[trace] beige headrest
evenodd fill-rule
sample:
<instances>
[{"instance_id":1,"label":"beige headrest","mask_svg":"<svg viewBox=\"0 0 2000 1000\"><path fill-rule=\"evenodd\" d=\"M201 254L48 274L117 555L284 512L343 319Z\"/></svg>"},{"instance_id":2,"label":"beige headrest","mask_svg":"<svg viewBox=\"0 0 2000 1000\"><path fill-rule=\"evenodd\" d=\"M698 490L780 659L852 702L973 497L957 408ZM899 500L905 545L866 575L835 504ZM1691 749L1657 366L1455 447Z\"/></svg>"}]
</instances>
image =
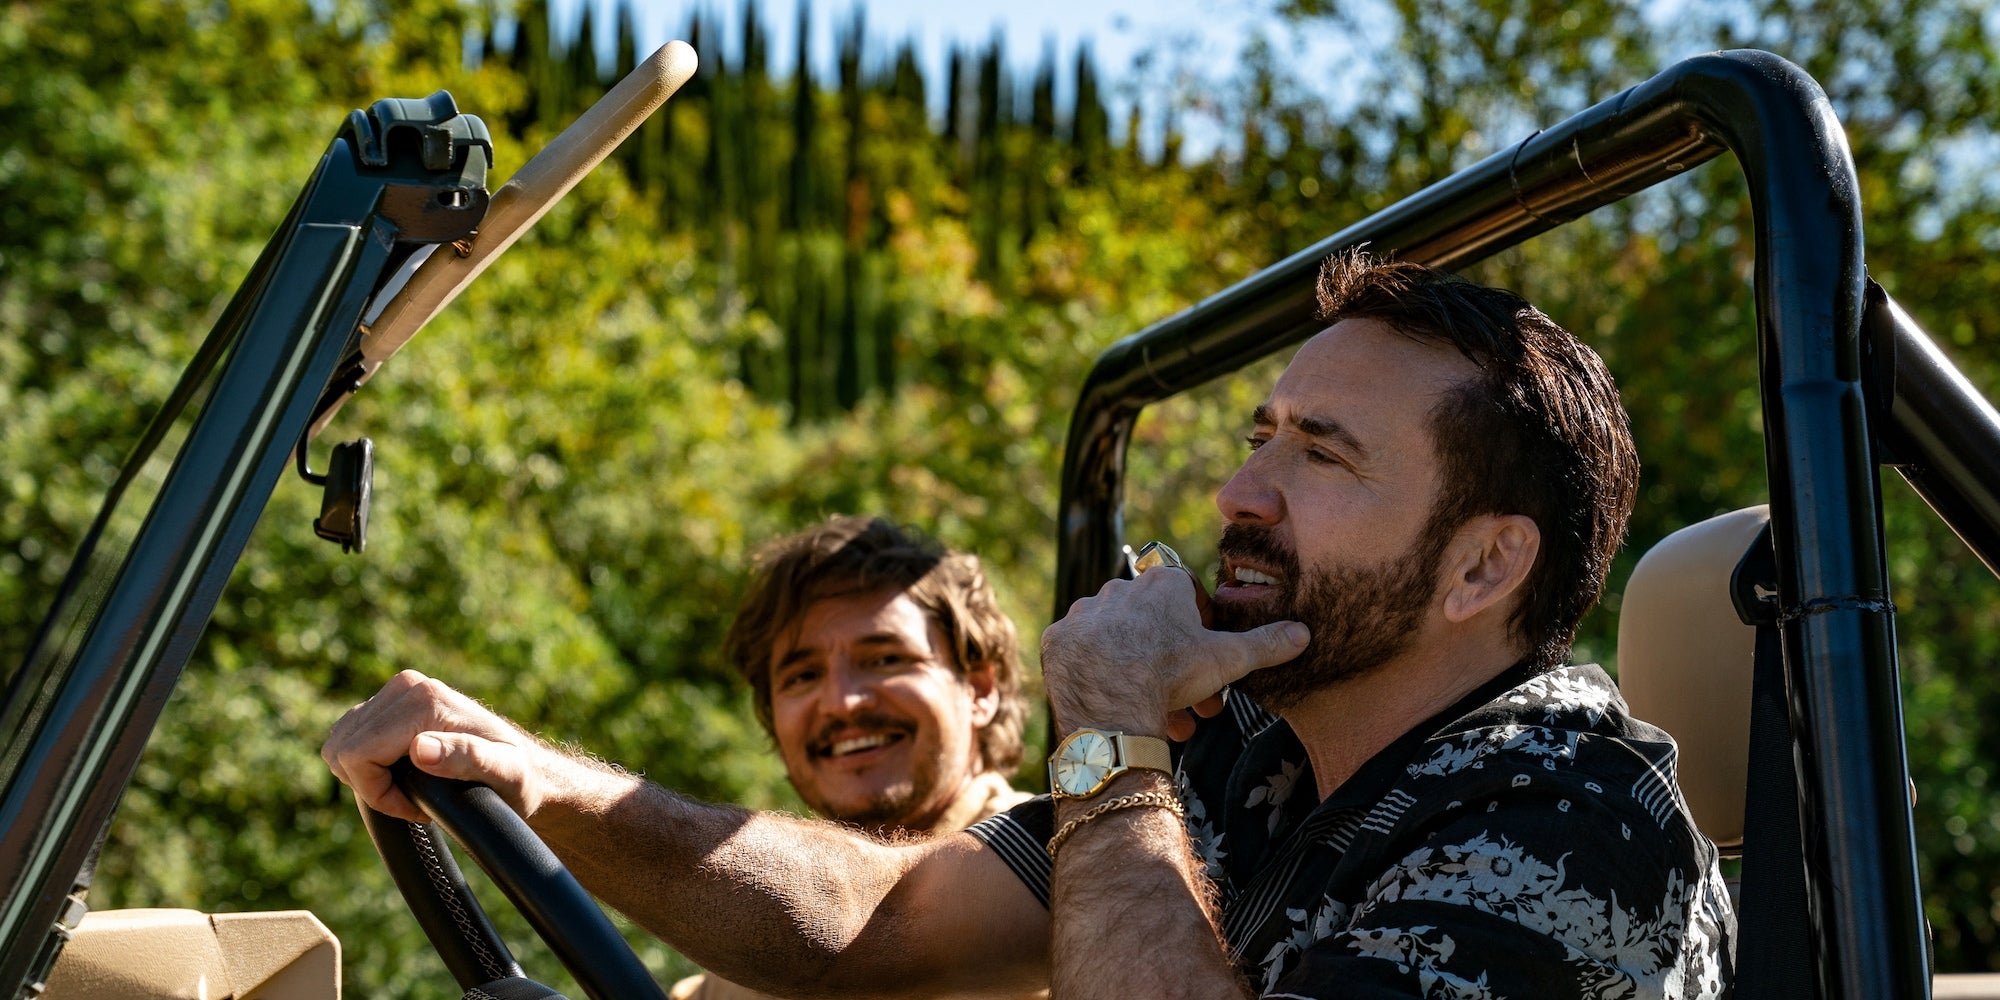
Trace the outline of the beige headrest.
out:
<instances>
[{"instance_id":1,"label":"beige headrest","mask_svg":"<svg viewBox=\"0 0 2000 1000\"><path fill-rule=\"evenodd\" d=\"M82 919L52 970L45 995L52 1000L339 1000L341 989L340 943L310 911L285 911L209 914L183 909L92 910Z\"/></svg>"},{"instance_id":2,"label":"beige headrest","mask_svg":"<svg viewBox=\"0 0 2000 1000\"><path fill-rule=\"evenodd\" d=\"M1667 730L1679 744L1679 781L1695 819L1704 834L1725 850L1742 844L1755 630L1740 620L1730 598L1731 575L1769 518L1768 506L1757 506L1713 517L1667 536L1642 557L1625 588L1620 609L1617 664L1619 685L1635 717Z\"/></svg>"}]
</instances>

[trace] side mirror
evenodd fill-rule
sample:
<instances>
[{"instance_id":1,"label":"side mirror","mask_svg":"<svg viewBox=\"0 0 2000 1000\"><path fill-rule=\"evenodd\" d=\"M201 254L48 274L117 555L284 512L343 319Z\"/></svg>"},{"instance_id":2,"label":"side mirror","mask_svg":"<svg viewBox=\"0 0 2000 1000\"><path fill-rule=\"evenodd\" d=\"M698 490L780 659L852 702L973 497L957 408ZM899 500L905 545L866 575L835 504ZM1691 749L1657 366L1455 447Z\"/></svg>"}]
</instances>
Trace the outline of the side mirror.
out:
<instances>
[{"instance_id":1,"label":"side mirror","mask_svg":"<svg viewBox=\"0 0 2000 1000\"><path fill-rule=\"evenodd\" d=\"M328 472L320 477L300 469L307 480L324 486L321 514L313 523L313 529L319 537L339 544L344 552L357 553L364 549L372 488L373 443L365 437L352 442L338 444L333 448Z\"/></svg>"}]
</instances>

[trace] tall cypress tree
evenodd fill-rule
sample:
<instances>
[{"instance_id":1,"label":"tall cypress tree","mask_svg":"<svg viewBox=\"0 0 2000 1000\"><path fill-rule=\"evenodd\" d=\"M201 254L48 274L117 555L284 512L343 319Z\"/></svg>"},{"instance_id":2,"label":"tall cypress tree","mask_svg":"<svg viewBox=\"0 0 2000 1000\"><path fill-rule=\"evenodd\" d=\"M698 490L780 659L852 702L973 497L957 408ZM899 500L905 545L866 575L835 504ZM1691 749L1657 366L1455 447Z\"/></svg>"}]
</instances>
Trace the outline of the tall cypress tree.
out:
<instances>
[{"instance_id":1,"label":"tall cypress tree","mask_svg":"<svg viewBox=\"0 0 2000 1000\"><path fill-rule=\"evenodd\" d=\"M687 101L704 101L712 90L712 83L722 56L709 25L711 16L698 6L691 14L684 38L697 55L697 70L693 77L685 83L678 98Z\"/></svg>"},{"instance_id":2,"label":"tall cypress tree","mask_svg":"<svg viewBox=\"0 0 2000 1000\"><path fill-rule=\"evenodd\" d=\"M872 385L885 399L893 396L897 388L897 357L900 328L911 310L894 294L887 254L877 254L878 266L872 270L871 288L873 363ZM918 60L915 41L907 37L899 44L889 85L890 113L895 142L924 142L932 139L925 81ZM885 245L890 233L887 197L875 199L880 215L874 239ZM953 155L950 139L945 139L941 149L948 162ZM882 178L885 189L899 183L899 178Z\"/></svg>"},{"instance_id":3,"label":"tall cypress tree","mask_svg":"<svg viewBox=\"0 0 2000 1000\"><path fill-rule=\"evenodd\" d=\"M1129 109L1127 117L1125 141L1123 148L1127 170L1136 171L1145 165L1142 143L1143 121L1141 104L1135 100Z\"/></svg>"},{"instance_id":4,"label":"tall cypress tree","mask_svg":"<svg viewBox=\"0 0 2000 1000\"><path fill-rule=\"evenodd\" d=\"M710 33L704 12L697 7L691 14L682 37L697 54L697 70L663 111L658 134L659 164L660 218L663 227L697 228L701 222L696 215L708 200L703 193L715 190L708 183L709 149L713 147L713 124L709 98L715 63L721 53L710 51ZM699 169L693 172L677 161L677 148L685 145L676 123L682 120L695 123L708 122L707 141L700 164L688 164ZM691 151L680 151L679 157L691 156ZM692 197L683 194L692 190Z\"/></svg>"},{"instance_id":5,"label":"tall cypress tree","mask_svg":"<svg viewBox=\"0 0 2000 1000\"><path fill-rule=\"evenodd\" d=\"M538 76L534 92L536 97L535 120L544 128L559 129L565 125L571 103L569 49L555 29L552 19L555 14L544 1L529 5L542 8L535 20L540 24L545 50L536 67Z\"/></svg>"},{"instance_id":6,"label":"tall cypress tree","mask_svg":"<svg viewBox=\"0 0 2000 1000\"><path fill-rule=\"evenodd\" d=\"M895 57L890 94L892 98L920 110L925 109L926 88L913 40L906 38L899 46Z\"/></svg>"},{"instance_id":7,"label":"tall cypress tree","mask_svg":"<svg viewBox=\"0 0 2000 1000\"><path fill-rule=\"evenodd\" d=\"M1184 139L1181 131L1179 115L1180 111L1178 99L1170 95L1165 106L1163 128L1163 143L1160 164L1167 168L1176 168L1180 166Z\"/></svg>"},{"instance_id":8,"label":"tall cypress tree","mask_svg":"<svg viewBox=\"0 0 2000 1000\"><path fill-rule=\"evenodd\" d=\"M790 174L783 224L786 229L796 232L810 229L815 222L817 139L818 117L816 84L812 77L810 54L811 21L809 0L801 0L798 11L797 36L793 76L792 136L793 140Z\"/></svg>"},{"instance_id":9,"label":"tall cypress tree","mask_svg":"<svg viewBox=\"0 0 2000 1000\"><path fill-rule=\"evenodd\" d=\"M972 232L979 257L978 267L981 278L992 282L999 276L1005 161L1003 127L1007 122L1006 94L1008 90L1002 36L996 33L980 59L977 95L977 126L972 187Z\"/></svg>"},{"instance_id":10,"label":"tall cypress tree","mask_svg":"<svg viewBox=\"0 0 2000 1000\"><path fill-rule=\"evenodd\" d=\"M846 167L844 229L841 253L841 287L835 334L837 349L835 389L837 405L844 410L851 409L859 400L864 390L864 371L861 357L860 330L861 273L868 225L872 213L868 181L863 169L861 153L865 113L862 74L862 51L865 35L865 10L857 5L839 40L838 58L843 114L847 122L845 160Z\"/></svg>"},{"instance_id":11,"label":"tall cypress tree","mask_svg":"<svg viewBox=\"0 0 2000 1000\"><path fill-rule=\"evenodd\" d=\"M595 20L595 4L587 1L580 4L577 23L566 54L564 74L568 99L563 120L554 124L566 127L568 119L591 105L603 92L604 88L597 54Z\"/></svg>"},{"instance_id":12,"label":"tall cypress tree","mask_svg":"<svg viewBox=\"0 0 2000 1000\"><path fill-rule=\"evenodd\" d=\"M751 306L764 304L767 283L776 281L776 240L780 214L777 170L763 138L772 121L774 94L769 68L769 34L755 0L749 0L744 7L742 61L738 90L742 97L731 138L736 168L741 178L741 200L738 218L746 233L746 285Z\"/></svg>"},{"instance_id":13,"label":"tall cypress tree","mask_svg":"<svg viewBox=\"0 0 2000 1000\"><path fill-rule=\"evenodd\" d=\"M670 105L656 110L633 136L620 147L619 154L629 180L637 189L644 190L651 186L657 170L657 134L662 122L670 113ZM635 17L629 0L619 0L615 18L616 37L613 81L622 80L636 68L638 58Z\"/></svg>"},{"instance_id":14,"label":"tall cypress tree","mask_svg":"<svg viewBox=\"0 0 2000 1000\"><path fill-rule=\"evenodd\" d=\"M1071 117L1071 143L1078 166L1077 181L1083 184L1093 180L1102 165L1104 153L1109 143L1109 129L1108 112L1103 103L1091 48L1087 41L1078 46L1075 69L1076 87L1074 108Z\"/></svg>"},{"instance_id":15,"label":"tall cypress tree","mask_svg":"<svg viewBox=\"0 0 2000 1000\"><path fill-rule=\"evenodd\" d=\"M499 43L497 27L498 16L492 4L483 4L480 11L479 22L481 41L479 60L479 66L497 66L505 55Z\"/></svg>"},{"instance_id":16,"label":"tall cypress tree","mask_svg":"<svg viewBox=\"0 0 2000 1000\"><path fill-rule=\"evenodd\" d=\"M811 366L807 363L805 345L817 342L821 316L820 298L824 290L819 277L812 236L820 217L818 159L818 86L813 77L810 55L811 29L810 4L801 2L798 12L792 92L792 147L781 224L793 234L790 288L781 327L785 331L788 389L795 424L809 417Z\"/></svg>"},{"instance_id":17,"label":"tall cypress tree","mask_svg":"<svg viewBox=\"0 0 2000 1000\"><path fill-rule=\"evenodd\" d=\"M1026 161L1021 172L1021 200L1020 241L1023 248L1042 227L1053 219L1054 208L1049 176L1050 167L1059 152L1054 94L1057 56L1054 41L1045 42L1043 54L1032 85L1029 121L1030 141L1025 152Z\"/></svg>"},{"instance_id":18,"label":"tall cypress tree","mask_svg":"<svg viewBox=\"0 0 2000 1000\"><path fill-rule=\"evenodd\" d=\"M1036 139L1045 142L1053 142L1056 137L1055 83L1056 71L1056 52L1054 43L1051 39L1045 45L1032 87L1030 123L1031 130Z\"/></svg>"},{"instance_id":19,"label":"tall cypress tree","mask_svg":"<svg viewBox=\"0 0 2000 1000\"><path fill-rule=\"evenodd\" d=\"M972 161L974 127L971 121L971 111L967 100L968 78L967 65L969 57L955 41L950 51L947 85L947 100L944 124L944 139L952 158L954 176L963 187L966 183L966 173Z\"/></svg>"},{"instance_id":20,"label":"tall cypress tree","mask_svg":"<svg viewBox=\"0 0 2000 1000\"><path fill-rule=\"evenodd\" d=\"M525 98L521 106L508 115L508 124L514 135L521 136L540 118L544 104L544 92L549 75L545 69L549 55L548 13L546 0L523 0L517 10L507 62L526 88Z\"/></svg>"},{"instance_id":21,"label":"tall cypress tree","mask_svg":"<svg viewBox=\"0 0 2000 1000\"><path fill-rule=\"evenodd\" d=\"M737 222L741 188L737 157L738 149L734 142L741 101L740 73L732 73L725 48L713 43L702 57L703 68L712 67L706 87L708 130L701 191L695 201L703 206L711 242L711 250L718 265L718 297L725 308L734 308L742 269Z\"/></svg>"},{"instance_id":22,"label":"tall cypress tree","mask_svg":"<svg viewBox=\"0 0 2000 1000\"><path fill-rule=\"evenodd\" d=\"M629 0L619 0L615 18L616 41L613 82L624 79L636 66L638 58L635 16Z\"/></svg>"}]
</instances>

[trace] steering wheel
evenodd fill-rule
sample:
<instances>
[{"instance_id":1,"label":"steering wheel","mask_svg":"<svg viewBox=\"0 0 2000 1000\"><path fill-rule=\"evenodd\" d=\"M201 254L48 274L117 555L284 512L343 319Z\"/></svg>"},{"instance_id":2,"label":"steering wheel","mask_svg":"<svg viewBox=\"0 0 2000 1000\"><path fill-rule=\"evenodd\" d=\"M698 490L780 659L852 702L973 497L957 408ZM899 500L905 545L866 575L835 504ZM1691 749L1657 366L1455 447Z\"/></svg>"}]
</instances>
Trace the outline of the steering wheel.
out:
<instances>
[{"instance_id":1,"label":"steering wheel","mask_svg":"<svg viewBox=\"0 0 2000 1000\"><path fill-rule=\"evenodd\" d=\"M422 772L406 758L390 768L400 789L436 820L435 825L409 823L363 806L363 824L427 937L469 1000L565 1000L557 991L526 978L466 884L437 828L456 840L524 916L592 1000L666 1000L666 995L598 906L522 819L485 785L442 778Z\"/></svg>"}]
</instances>

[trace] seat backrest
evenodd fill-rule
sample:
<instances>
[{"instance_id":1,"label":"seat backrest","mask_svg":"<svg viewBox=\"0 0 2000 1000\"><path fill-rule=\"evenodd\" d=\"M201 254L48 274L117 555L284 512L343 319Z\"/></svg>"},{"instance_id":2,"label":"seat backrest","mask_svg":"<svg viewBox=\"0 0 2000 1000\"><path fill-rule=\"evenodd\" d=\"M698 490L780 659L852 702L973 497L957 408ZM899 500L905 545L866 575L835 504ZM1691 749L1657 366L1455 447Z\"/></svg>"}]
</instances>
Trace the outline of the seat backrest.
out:
<instances>
[{"instance_id":1,"label":"seat backrest","mask_svg":"<svg viewBox=\"0 0 2000 1000\"><path fill-rule=\"evenodd\" d=\"M1730 585L1734 570L1769 519L1768 506L1757 506L1713 517L1666 536L1640 560L1626 586L1619 611L1617 670L1619 685L1634 716L1668 731L1679 745L1678 779L1700 830L1727 853L1741 852L1756 630L1740 620L1732 603Z\"/></svg>"}]
</instances>

